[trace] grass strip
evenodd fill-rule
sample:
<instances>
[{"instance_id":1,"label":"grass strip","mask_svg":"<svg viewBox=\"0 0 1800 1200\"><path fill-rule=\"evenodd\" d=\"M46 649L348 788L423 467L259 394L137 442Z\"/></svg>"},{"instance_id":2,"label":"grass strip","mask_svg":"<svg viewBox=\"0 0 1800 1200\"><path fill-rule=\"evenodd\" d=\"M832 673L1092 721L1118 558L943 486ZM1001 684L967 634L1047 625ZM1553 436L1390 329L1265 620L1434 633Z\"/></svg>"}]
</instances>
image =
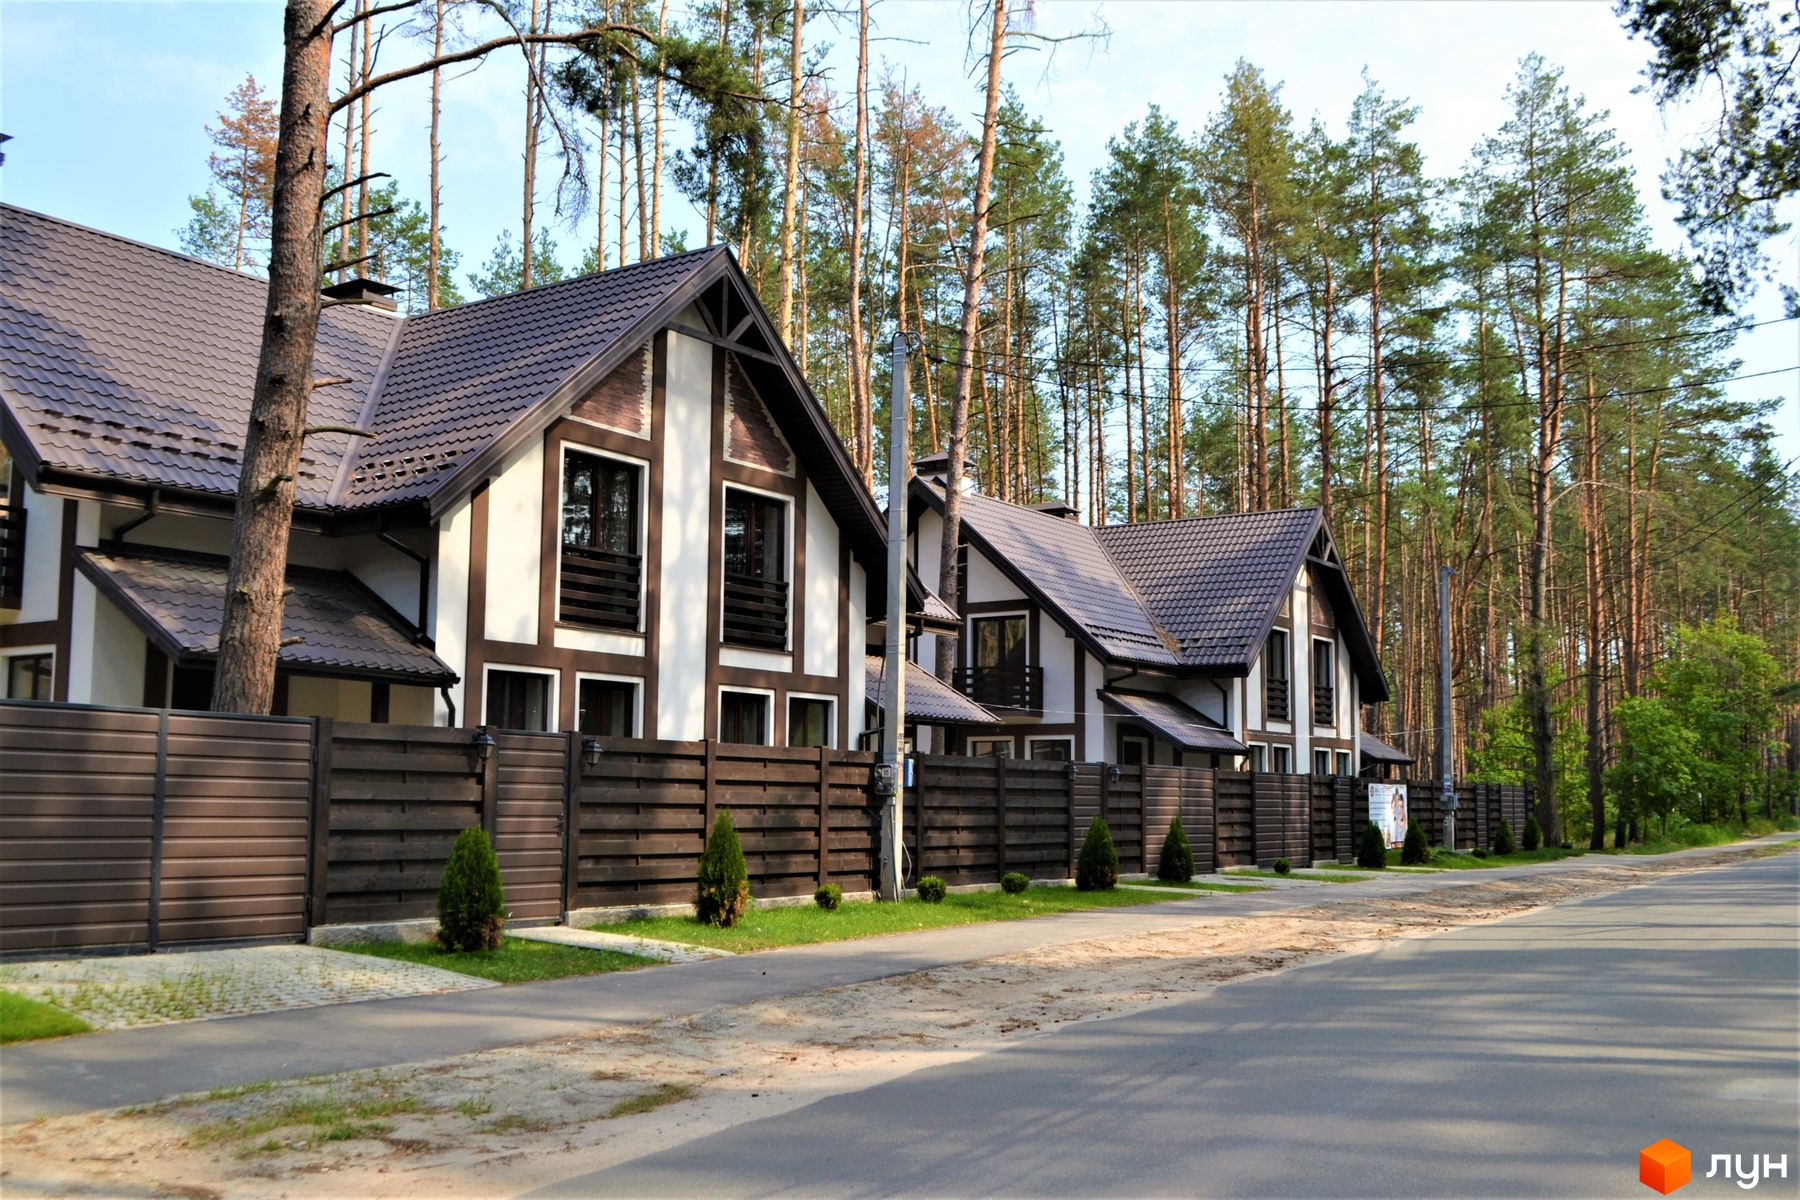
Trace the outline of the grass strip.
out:
<instances>
[{"instance_id":1,"label":"grass strip","mask_svg":"<svg viewBox=\"0 0 1800 1200\"><path fill-rule=\"evenodd\" d=\"M92 1026L80 1018L52 1005L31 999L13 992L0 990L0 1044L60 1037L92 1031Z\"/></svg>"},{"instance_id":2,"label":"grass strip","mask_svg":"<svg viewBox=\"0 0 1800 1200\"><path fill-rule=\"evenodd\" d=\"M448 951L427 943L377 942L335 947L346 952L420 964L507 984L533 982L659 965L659 960L612 950L600 950L509 937L503 939L499 949L489 952Z\"/></svg>"},{"instance_id":3,"label":"grass strip","mask_svg":"<svg viewBox=\"0 0 1800 1200\"><path fill-rule=\"evenodd\" d=\"M999 892L953 893L936 905L910 898L899 902L845 901L835 913L813 906L755 907L730 929L704 925L692 916L649 918L591 927L602 931L716 948L739 953L1002 920L1020 919L1074 911L1153 904L1173 899L1142 889L1084 892L1068 887L1034 887L1014 896Z\"/></svg>"},{"instance_id":4,"label":"grass strip","mask_svg":"<svg viewBox=\"0 0 1800 1200\"><path fill-rule=\"evenodd\" d=\"M1167 881L1151 878L1153 879L1131 881L1130 886L1139 887L1143 886L1202 892L1242 893L1247 892L1263 892L1271 890L1265 886L1250 884L1234 884L1199 881Z\"/></svg>"},{"instance_id":5,"label":"grass strip","mask_svg":"<svg viewBox=\"0 0 1800 1200\"><path fill-rule=\"evenodd\" d=\"M1358 874L1343 872L1327 872L1300 870L1295 870L1284 875L1269 869L1230 868L1223 872L1227 875L1283 879L1293 879L1336 884L1362 882L1373 876L1376 872L1370 871Z\"/></svg>"}]
</instances>

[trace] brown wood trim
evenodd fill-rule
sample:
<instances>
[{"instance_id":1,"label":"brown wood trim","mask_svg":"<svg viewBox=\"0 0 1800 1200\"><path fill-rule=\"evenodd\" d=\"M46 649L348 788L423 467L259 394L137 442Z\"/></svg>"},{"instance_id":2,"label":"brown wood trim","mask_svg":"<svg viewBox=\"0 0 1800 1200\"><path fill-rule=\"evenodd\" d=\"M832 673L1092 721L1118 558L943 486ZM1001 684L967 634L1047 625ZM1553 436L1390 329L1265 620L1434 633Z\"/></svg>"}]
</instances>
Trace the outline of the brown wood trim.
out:
<instances>
[{"instance_id":1,"label":"brown wood trim","mask_svg":"<svg viewBox=\"0 0 1800 1200\"><path fill-rule=\"evenodd\" d=\"M650 434L642 436L595 423L588 419L570 415L552 424L547 432L550 437L592 447L596 449L612 451L643 459L650 451L655 437L654 422Z\"/></svg>"},{"instance_id":2,"label":"brown wood trim","mask_svg":"<svg viewBox=\"0 0 1800 1200\"><path fill-rule=\"evenodd\" d=\"M150 708L162 708L167 706L170 698L168 688L170 661L167 655L154 643L146 639L146 654L145 658L143 706Z\"/></svg>"},{"instance_id":3,"label":"brown wood trim","mask_svg":"<svg viewBox=\"0 0 1800 1200\"><path fill-rule=\"evenodd\" d=\"M723 567L723 512L713 507L722 504L724 482L725 374L727 357L715 347L711 356L711 413L708 485L706 502L708 515L707 590L705 650L706 658L703 732L709 740L717 736L719 715L720 653L723 643L722 585Z\"/></svg>"},{"instance_id":4,"label":"brown wood trim","mask_svg":"<svg viewBox=\"0 0 1800 1200\"><path fill-rule=\"evenodd\" d=\"M974 602L966 604L964 608L964 615L975 615L1017 613L1037 614L1040 607L1028 598L1022 597L1016 600L1005 600Z\"/></svg>"},{"instance_id":5,"label":"brown wood trim","mask_svg":"<svg viewBox=\"0 0 1800 1200\"><path fill-rule=\"evenodd\" d=\"M56 619L41 621L0 625L0 649L26 646L57 645L60 626Z\"/></svg>"},{"instance_id":6,"label":"brown wood trim","mask_svg":"<svg viewBox=\"0 0 1800 1200\"><path fill-rule=\"evenodd\" d=\"M1074 694L1073 710L1076 742L1074 758L1079 761L1085 757L1086 750L1085 735L1088 722L1087 718L1088 690L1086 683L1086 666L1088 655L1084 647L1077 641L1071 639L1074 658L1073 680Z\"/></svg>"},{"instance_id":7,"label":"brown wood trim","mask_svg":"<svg viewBox=\"0 0 1800 1200\"><path fill-rule=\"evenodd\" d=\"M761 468L752 467L730 460L721 460L719 465L721 477L725 483L741 485L794 498L803 498L805 481L797 465L793 473L778 473Z\"/></svg>"},{"instance_id":8,"label":"brown wood trim","mask_svg":"<svg viewBox=\"0 0 1800 1200\"><path fill-rule=\"evenodd\" d=\"M866 690L861 680L853 687L850 673L852 660L849 627L851 606L850 601L851 559L847 542L842 536L840 529L838 561L838 652L839 704L837 746L849 750L850 703L866 703ZM854 661L860 663L863 656L859 653Z\"/></svg>"},{"instance_id":9,"label":"brown wood trim","mask_svg":"<svg viewBox=\"0 0 1800 1200\"><path fill-rule=\"evenodd\" d=\"M484 719L484 667L486 662L485 599L487 584L489 481L483 480L470 497L471 509L468 600L465 661L463 674L464 694L463 719L465 728L480 725Z\"/></svg>"},{"instance_id":10,"label":"brown wood trim","mask_svg":"<svg viewBox=\"0 0 1800 1200\"><path fill-rule=\"evenodd\" d=\"M789 589L789 642L796 666L803 666L806 634L806 554L807 506L804 481L802 477L800 495L792 499L792 518L791 523L792 550L790 558L792 580Z\"/></svg>"},{"instance_id":11,"label":"brown wood trim","mask_svg":"<svg viewBox=\"0 0 1800 1200\"><path fill-rule=\"evenodd\" d=\"M539 645L553 644L560 590L561 440L554 432L546 432L542 439L542 480L540 510L540 544L537 631ZM558 728L568 728L573 705L567 688L559 688Z\"/></svg>"},{"instance_id":12,"label":"brown wood trim","mask_svg":"<svg viewBox=\"0 0 1800 1200\"><path fill-rule=\"evenodd\" d=\"M62 506L60 537L58 606L55 622L55 658L53 664L52 697L59 702L69 702L69 667L72 639L72 615L75 568L76 529L80 502L73 499L65 499Z\"/></svg>"},{"instance_id":13,"label":"brown wood trim","mask_svg":"<svg viewBox=\"0 0 1800 1200\"><path fill-rule=\"evenodd\" d=\"M841 681L836 678L806 674L798 671L785 672L736 667L718 664L715 686L747 688L775 689L779 697L786 689L824 695L837 695Z\"/></svg>"}]
</instances>

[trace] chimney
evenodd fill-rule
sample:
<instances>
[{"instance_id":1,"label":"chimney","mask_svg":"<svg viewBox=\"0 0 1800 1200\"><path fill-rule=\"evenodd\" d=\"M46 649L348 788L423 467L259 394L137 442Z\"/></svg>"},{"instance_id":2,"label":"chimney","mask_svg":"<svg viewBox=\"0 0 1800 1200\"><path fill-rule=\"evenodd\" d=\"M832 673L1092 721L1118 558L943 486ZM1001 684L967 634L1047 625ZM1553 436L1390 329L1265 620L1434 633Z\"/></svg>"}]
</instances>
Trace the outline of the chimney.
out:
<instances>
[{"instance_id":1,"label":"chimney","mask_svg":"<svg viewBox=\"0 0 1800 1200\"><path fill-rule=\"evenodd\" d=\"M941 451L915 459L913 465L916 475L942 484L947 473L949 456L947 451ZM963 492L969 493L974 491L977 466L973 459L965 459L963 474Z\"/></svg>"},{"instance_id":2,"label":"chimney","mask_svg":"<svg viewBox=\"0 0 1800 1200\"><path fill-rule=\"evenodd\" d=\"M1034 510L1051 516L1070 521L1079 521L1079 510L1074 505L1061 501L1048 501L1029 506Z\"/></svg>"},{"instance_id":3,"label":"chimney","mask_svg":"<svg viewBox=\"0 0 1800 1200\"><path fill-rule=\"evenodd\" d=\"M383 282L362 277L354 277L343 282L326 286L322 292L326 298L339 304L359 304L392 313L397 310L397 304L393 297L401 291L399 287Z\"/></svg>"}]
</instances>

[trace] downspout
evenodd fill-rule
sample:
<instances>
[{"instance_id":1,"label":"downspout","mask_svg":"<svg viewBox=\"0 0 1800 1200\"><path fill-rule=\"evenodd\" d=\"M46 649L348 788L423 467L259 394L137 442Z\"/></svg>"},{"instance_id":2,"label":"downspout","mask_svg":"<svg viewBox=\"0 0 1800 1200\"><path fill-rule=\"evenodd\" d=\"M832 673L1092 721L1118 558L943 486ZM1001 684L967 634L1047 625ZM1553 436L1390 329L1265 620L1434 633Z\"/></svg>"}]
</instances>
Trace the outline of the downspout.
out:
<instances>
[{"instance_id":1,"label":"downspout","mask_svg":"<svg viewBox=\"0 0 1800 1200\"><path fill-rule=\"evenodd\" d=\"M130 532L158 515L160 507L160 489L152 489L144 511L140 514L117 528L112 535L112 540L122 544Z\"/></svg>"}]
</instances>

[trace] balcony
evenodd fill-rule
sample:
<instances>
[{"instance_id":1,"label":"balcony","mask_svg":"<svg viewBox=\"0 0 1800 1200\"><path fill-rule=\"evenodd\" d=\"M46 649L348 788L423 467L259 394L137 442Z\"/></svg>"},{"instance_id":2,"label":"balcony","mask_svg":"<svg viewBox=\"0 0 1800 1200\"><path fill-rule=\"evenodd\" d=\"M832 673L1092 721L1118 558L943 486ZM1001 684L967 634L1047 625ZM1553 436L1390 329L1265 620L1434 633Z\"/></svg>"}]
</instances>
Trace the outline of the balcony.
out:
<instances>
[{"instance_id":1,"label":"balcony","mask_svg":"<svg viewBox=\"0 0 1800 1200\"><path fill-rule=\"evenodd\" d=\"M1331 686L1315 686L1313 690L1312 708L1313 722L1318 725L1330 726L1336 724L1335 691Z\"/></svg>"},{"instance_id":2,"label":"balcony","mask_svg":"<svg viewBox=\"0 0 1800 1200\"><path fill-rule=\"evenodd\" d=\"M724 578L722 640L728 644L781 651L787 648L788 604L788 584L783 581L727 573Z\"/></svg>"},{"instance_id":3,"label":"balcony","mask_svg":"<svg viewBox=\"0 0 1800 1200\"><path fill-rule=\"evenodd\" d=\"M633 554L611 552L592 548L564 545L562 549L559 617L565 623L607 628L635 629L639 626L640 608L641 556Z\"/></svg>"},{"instance_id":4,"label":"balcony","mask_svg":"<svg viewBox=\"0 0 1800 1200\"><path fill-rule=\"evenodd\" d=\"M985 707L1008 709L1035 714L1040 710L1042 690L1042 666L960 667L953 671L952 685L964 695Z\"/></svg>"},{"instance_id":5,"label":"balcony","mask_svg":"<svg viewBox=\"0 0 1800 1200\"><path fill-rule=\"evenodd\" d=\"M0 607L16 607L21 603L24 569L24 556L26 525L26 510L22 504L0 504Z\"/></svg>"},{"instance_id":6,"label":"balcony","mask_svg":"<svg viewBox=\"0 0 1800 1200\"><path fill-rule=\"evenodd\" d=\"M1290 680L1283 678L1272 678L1265 681L1265 705L1264 720L1286 722L1291 719L1290 694Z\"/></svg>"}]
</instances>

